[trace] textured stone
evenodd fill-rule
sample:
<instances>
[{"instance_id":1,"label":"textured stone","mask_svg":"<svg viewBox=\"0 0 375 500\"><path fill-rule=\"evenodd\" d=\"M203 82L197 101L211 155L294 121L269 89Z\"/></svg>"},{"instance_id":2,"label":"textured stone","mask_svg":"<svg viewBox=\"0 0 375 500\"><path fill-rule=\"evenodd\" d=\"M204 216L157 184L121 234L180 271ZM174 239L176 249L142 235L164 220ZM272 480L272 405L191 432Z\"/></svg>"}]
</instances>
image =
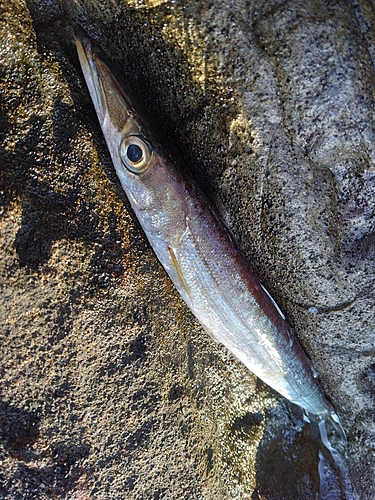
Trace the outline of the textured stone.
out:
<instances>
[{"instance_id":1,"label":"textured stone","mask_svg":"<svg viewBox=\"0 0 375 500\"><path fill-rule=\"evenodd\" d=\"M72 41L72 28L78 23L97 39L136 92L165 147L197 180L285 313L320 374L321 382L343 421L349 440L344 453L351 479L362 500L375 498L374 423L375 352L374 345L374 209L375 205L374 116L375 9L371 1L230 1L80 0L3 0L0 7L1 185L1 314L0 491L3 499L61 498L84 499L314 499L319 490L318 445L301 419L301 413L260 383L222 347L212 343L177 295L147 243L116 178L82 77Z\"/></svg>"}]
</instances>

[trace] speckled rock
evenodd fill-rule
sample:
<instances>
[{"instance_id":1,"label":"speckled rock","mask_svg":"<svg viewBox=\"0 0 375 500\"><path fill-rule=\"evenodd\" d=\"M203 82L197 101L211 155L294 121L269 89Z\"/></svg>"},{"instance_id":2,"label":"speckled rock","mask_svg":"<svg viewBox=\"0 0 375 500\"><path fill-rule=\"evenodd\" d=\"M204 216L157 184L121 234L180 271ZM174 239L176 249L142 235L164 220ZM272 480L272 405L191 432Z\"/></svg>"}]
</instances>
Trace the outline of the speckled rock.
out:
<instances>
[{"instance_id":1,"label":"speckled rock","mask_svg":"<svg viewBox=\"0 0 375 500\"><path fill-rule=\"evenodd\" d=\"M375 167L374 113L375 9L372 1L270 1L54 0L3 0L0 5L1 189L1 291L0 494L3 499L242 499L319 499L318 447L299 411L255 378L223 348L213 343L185 307L149 247L116 178L80 70L72 40L73 26L79 22L98 41L133 87L167 150L199 183L282 308L320 374L321 382L343 421L349 437L343 455L355 490L363 500L375 498L374 349Z\"/></svg>"}]
</instances>

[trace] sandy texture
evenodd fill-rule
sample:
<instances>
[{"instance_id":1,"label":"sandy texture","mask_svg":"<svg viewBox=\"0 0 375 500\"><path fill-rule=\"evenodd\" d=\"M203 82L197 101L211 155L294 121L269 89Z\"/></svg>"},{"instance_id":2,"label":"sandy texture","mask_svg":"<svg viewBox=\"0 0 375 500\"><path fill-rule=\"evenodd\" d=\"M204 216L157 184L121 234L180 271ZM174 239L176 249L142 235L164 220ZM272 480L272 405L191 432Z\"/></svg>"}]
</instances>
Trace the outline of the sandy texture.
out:
<instances>
[{"instance_id":1,"label":"sandy texture","mask_svg":"<svg viewBox=\"0 0 375 500\"><path fill-rule=\"evenodd\" d=\"M362 500L375 498L374 420L375 362L374 274L375 242L375 132L374 115L375 9L371 1L263 1L60 0L2 0L0 7L1 258L0 467L0 495L4 500L33 499L177 499L313 499L319 492L317 445L301 418L301 413L262 384L221 347L211 341L180 300L147 243L116 178L82 77L72 41L72 29L78 22L97 40L129 81L157 129L164 146L197 180L285 313L320 374L322 385L341 417L349 437L344 457L354 486Z\"/></svg>"}]
</instances>

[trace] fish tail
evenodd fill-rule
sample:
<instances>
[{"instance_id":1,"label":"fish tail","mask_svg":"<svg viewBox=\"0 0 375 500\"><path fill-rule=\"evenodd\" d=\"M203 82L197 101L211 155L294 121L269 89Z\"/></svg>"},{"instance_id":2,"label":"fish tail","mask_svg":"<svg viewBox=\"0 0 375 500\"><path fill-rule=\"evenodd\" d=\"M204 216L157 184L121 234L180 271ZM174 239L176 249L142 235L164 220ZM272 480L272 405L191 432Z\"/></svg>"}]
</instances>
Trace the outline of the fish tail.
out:
<instances>
[{"instance_id":1,"label":"fish tail","mask_svg":"<svg viewBox=\"0 0 375 500\"><path fill-rule=\"evenodd\" d=\"M318 468L320 480L320 496L321 500L334 500L338 498L348 500L358 500L359 498L352 485L344 461L337 448L342 448L347 442L347 437L341 422L337 414L332 410L323 414L316 415L310 413L306 414L305 419L310 425L313 435L320 440L324 447L329 453L328 457L323 448L319 452L319 463ZM329 459L329 455L332 457L333 461Z\"/></svg>"},{"instance_id":2,"label":"fish tail","mask_svg":"<svg viewBox=\"0 0 375 500\"><path fill-rule=\"evenodd\" d=\"M346 434L340 419L334 410L329 410L324 413L314 414L304 410L304 420L309 423L313 435L315 439L319 438L324 442L328 438L328 434L334 436L338 440L341 445L347 444L347 439Z\"/></svg>"},{"instance_id":3,"label":"fish tail","mask_svg":"<svg viewBox=\"0 0 375 500\"><path fill-rule=\"evenodd\" d=\"M337 436L341 442L345 444L347 443L347 439L346 434L340 419L337 414L333 411L331 411L329 421L333 428Z\"/></svg>"}]
</instances>

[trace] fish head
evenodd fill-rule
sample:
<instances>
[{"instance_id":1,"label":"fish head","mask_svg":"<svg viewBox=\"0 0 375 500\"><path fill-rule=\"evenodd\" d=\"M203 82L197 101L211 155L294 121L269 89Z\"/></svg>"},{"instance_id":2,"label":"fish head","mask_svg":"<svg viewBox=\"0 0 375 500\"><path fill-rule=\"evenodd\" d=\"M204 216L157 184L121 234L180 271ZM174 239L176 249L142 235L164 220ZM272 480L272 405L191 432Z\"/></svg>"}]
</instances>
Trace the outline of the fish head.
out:
<instances>
[{"instance_id":1,"label":"fish head","mask_svg":"<svg viewBox=\"0 0 375 500\"><path fill-rule=\"evenodd\" d=\"M137 105L130 89L109 62L101 48L80 28L75 29L75 42L82 70L119 180L146 234L164 239L169 246L174 246L185 230L189 210L184 182L173 162L163 151L155 139L150 124Z\"/></svg>"}]
</instances>

